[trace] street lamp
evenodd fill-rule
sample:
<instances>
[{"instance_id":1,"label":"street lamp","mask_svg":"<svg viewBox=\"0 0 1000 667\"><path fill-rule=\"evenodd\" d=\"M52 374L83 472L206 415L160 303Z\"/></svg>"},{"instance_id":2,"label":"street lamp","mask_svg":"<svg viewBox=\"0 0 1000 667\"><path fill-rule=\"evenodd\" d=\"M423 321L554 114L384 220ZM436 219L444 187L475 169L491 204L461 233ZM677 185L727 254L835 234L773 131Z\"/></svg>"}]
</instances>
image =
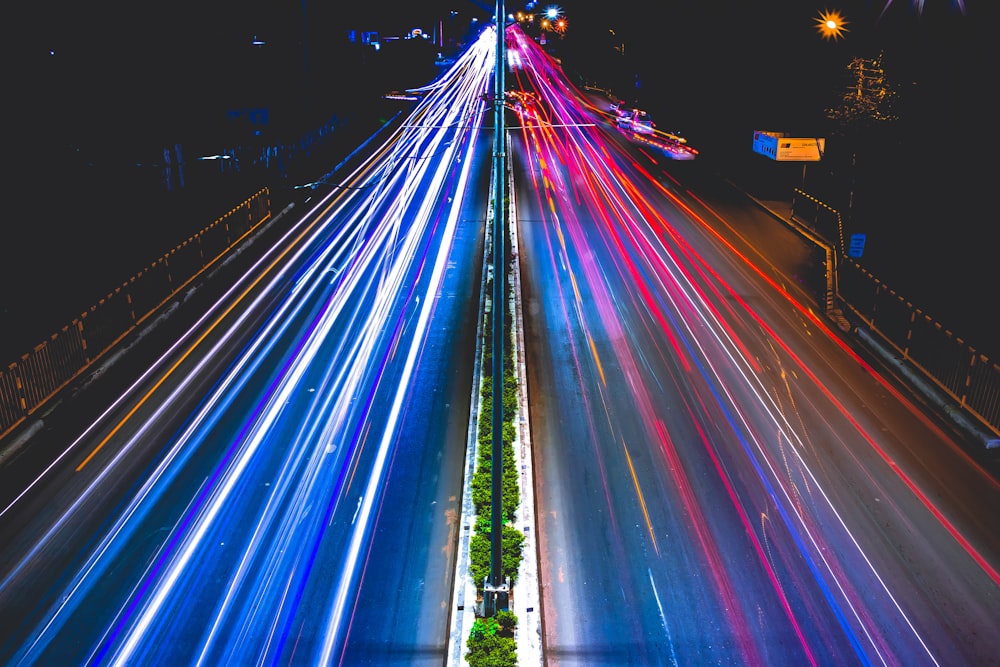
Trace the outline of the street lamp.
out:
<instances>
[{"instance_id":1,"label":"street lamp","mask_svg":"<svg viewBox=\"0 0 1000 667\"><path fill-rule=\"evenodd\" d=\"M509 597L507 585L503 581L502 543L503 513L503 424L504 344L506 299L505 242L507 212L505 206L506 157L505 152L506 132L504 122L506 92L505 87L505 22L504 0L496 0L496 49L494 87L494 180L493 190L494 202L492 228L492 267L493 271L491 357L492 394L491 495L490 574L484 585L484 608L486 617L495 617L497 611L507 610Z\"/></svg>"},{"instance_id":2,"label":"street lamp","mask_svg":"<svg viewBox=\"0 0 1000 667\"><path fill-rule=\"evenodd\" d=\"M841 14L835 10L827 10L820 13L816 20L815 26L825 40L831 39L836 40L844 36L843 33L848 32L846 28L847 22Z\"/></svg>"}]
</instances>

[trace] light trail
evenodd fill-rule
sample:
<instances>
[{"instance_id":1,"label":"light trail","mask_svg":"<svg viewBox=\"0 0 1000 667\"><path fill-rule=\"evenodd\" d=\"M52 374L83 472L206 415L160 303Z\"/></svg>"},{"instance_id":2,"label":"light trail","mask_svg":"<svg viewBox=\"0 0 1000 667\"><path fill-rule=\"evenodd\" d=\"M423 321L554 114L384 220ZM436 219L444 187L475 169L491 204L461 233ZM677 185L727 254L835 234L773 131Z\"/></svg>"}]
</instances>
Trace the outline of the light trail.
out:
<instances>
[{"instance_id":1,"label":"light trail","mask_svg":"<svg viewBox=\"0 0 1000 667\"><path fill-rule=\"evenodd\" d=\"M483 100L492 74L493 32L487 31L430 87L407 121L361 166L312 209L310 217L285 238L298 250L270 255L259 276L226 297L228 305L199 325L133 388L137 390L155 377L154 387L138 397L135 407L85 456L77 471L98 467L77 501L0 581L0 592L64 530L148 437L147 429L189 396L195 377L235 336L222 327L238 306L246 309L235 321L240 328L254 309L287 291L276 309L192 415L65 588L63 601L49 609L16 656L15 664L28 664L46 655L87 596L93 596L158 507L168 507L187 466L222 436L229 439L210 475L189 502L106 628L99 628L88 661L103 664L177 664L184 650L196 664L279 662L309 654L312 665L333 662L345 639L345 608L358 586L359 555L366 548L409 385L444 276L485 110ZM164 649L207 611L209 616L197 644ZM315 566L320 553L339 558L339 573L333 582ZM131 423L141 410L154 413L137 427ZM62 455L69 456L104 416ZM374 433L374 452L366 451L367 434ZM236 433L227 434L233 420L243 421ZM326 610L304 606L307 598ZM342 540L345 551L329 551Z\"/></svg>"},{"instance_id":2,"label":"light trail","mask_svg":"<svg viewBox=\"0 0 1000 667\"><path fill-rule=\"evenodd\" d=\"M994 579L994 572L917 486L887 457L877 443L779 336L706 262L644 192L660 192L694 221L708 227L695 212L607 137L608 130L588 126L596 111L569 85L547 55L517 31L513 31L517 82L538 103L521 114L526 120L520 129L533 157L528 163L543 219L531 223L542 228L553 269L551 294L566 294L559 305L565 331L579 331L579 342L591 350L589 369L576 349L577 336L569 337L584 402L589 401L583 378L596 374L600 393L621 391L623 380L631 389L630 400L651 441L660 442L702 556L712 577L714 591L743 661L755 664L766 661L767 647L753 634L754 614L737 596L736 576L715 553L720 538L698 506L704 502L684 476L688 445L674 445L656 405L657 386L647 386L635 332L621 323L623 301L649 320L645 334L670 346L661 351L661 364L679 369L672 379L679 393L696 399L686 405L690 424L701 433L701 442L743 525L807 662L815 664L845 640L860 663L897 664L912 658L937 665L937 658L853 531L803 454L807 447L769 391L771 363L779 369L782 387L787 381L781 355L796 365L798 381L811 383L830 400L829 408L857 432L838 436L842 441L865 443L883 458L898 479ZM747 337L747 321L778 345L771 348L774 360L761 360ZM628 450L621 450L635 483L637 511L648 526L650 494L642 490ZM607 413L608 424L599 432L591 428L593 441L617 435L628 415ZM768 525L782 541L781 551L763 549L764 529L752 517L774 516ZM828 629L803 613L824 605L833 625ZM597 265L593 244L603 243L614 264ZM781 290L782 295L815 324L818 317ZM603 449L595 453L606 488L608 483ZM753 478L730 479L737 468L752 471ZM651 547L657 554L656 525L649 527ZM760 278L764 275L738 254Z\"/></svg>"}]
</instances>

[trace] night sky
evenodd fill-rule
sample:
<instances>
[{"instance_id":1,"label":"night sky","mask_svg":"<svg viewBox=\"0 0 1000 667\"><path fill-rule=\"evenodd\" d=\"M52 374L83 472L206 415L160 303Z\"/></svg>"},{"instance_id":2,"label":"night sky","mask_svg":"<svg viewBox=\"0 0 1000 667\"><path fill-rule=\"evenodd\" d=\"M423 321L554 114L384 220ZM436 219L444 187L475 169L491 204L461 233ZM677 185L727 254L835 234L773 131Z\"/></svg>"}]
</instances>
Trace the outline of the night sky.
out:
<instances>
[{"instance_id":1,"label":"night sky","mask_svg":"<svg viewBox=\"0 0 1000 667\"><path fill-rule=\"evenodd\" d=\"M570 25L564 37L553 41L553 51L575 67L649 108L659 128L683 133L706 157L749 154L753 129L769 129L810 137L825 132L824 109L838 102L851 58L882 55L888 80L900 94L899 128L892 143L864 159L879 165L880 183L866 185L898 205L895 211L861 222L873 248L896 259L883 269L887 282L926 296L926 310L974 331L985 347L1000 351L1000 316L995 315L997 236L991 198L998 145L993 102L998 55L995 0L894 0L768 1L651 0L614 4L569 0L557 3ZM306 104L300 92L307 62L318 106L348 104L365 90L368 71L345 65L347 30L375 30L384 36L443 25L447 34L476 17L487 19L494 4L467 0L352 4L253 0L249 2L87 3L60 1L17 4L5 11L5 108L8 160L16 169L5 180L5 198L13 210L6 249L32 246L30 275L58 290L63 254L37 247L32 233L73 242L75 228L98 226L101 213L86 209L69 221L61 195L79 164L98 154L128 164L170 142L219 136L226 108L272 104L288 118ZM814 26L822 10L840 11L848 31L838 40L824 40ZM24 269L9 262L1 277L7 294L26 283ZM255 50L248 44L255 34L268 41L267 51ZM8 311L0 322L3 329L18 325ZM508 12L524 8L509 2Z\"/></svg>"},{"instance_id":2,"label":"night sky","mask_svg":"<svg viewBox=\"0 0 1000 667\"><path fill-rule=\"evenodd\" d=\"M951 130L971 132L992 115L987 102L999 54L993 38L998 13L991 0L925 0L919 5L908 0L865 0L748 2L744 0L641 0L619 7L579 0L558 3L571 26L557 47L588 54L593 61L609 57L612 42L624 44L627 64L641 77L637 96L661 104L685 127L701 118L719 131L743 122L787 125L790 130L807 130L814 113L840 91L838 78L851 57L884 54L888 73L913 104L945 123L962 123ZM85 3L63 1L24 3L8 10L8 81L16 95L7 95L15 121L48 124L79 116L123 122L128 129L147 134L160 113L196 118L200 109L229 102L251 84L246 73L278 68L277 81L300 76L304 40L308 40L314 68L349 29L375 30L384 36L417 27L430 31L443 19L488 16L479 0L378 3L337 3L264 1L195 3L190 0L163 4L115 2ZM823 9L839 10L848 22L844 38L824 41L813 25ZM254 34L268 41L268 61L247 45ZM350 71L323 72L331 77L351 80ZM524 5L506 3L511 13ZM126 140L124 132L107 140Z\"/></svg>"},{"instance_id":3,"label":"night sky","mask_svg":"<svg viewBox=\"0 0 1000 667\"><path fill-rule=\"evenodd\" d=\"M751 154L752 132L757 129L787 132L794 136L825 136L833 142L825 110L840 105L852 59L881 57L887 81L897 94L893 128L859 149L854 218L847 231L867 234L867 249L861 264L919 308L994 359L1000 358L1000 315L996 311L1000 241L993 198L997 170L992 166L999 149L994 98L1000 52L995 34L1000 7L991 0L927 0L923 2L867 0L678 1L657 3L658 12L641 9L653 3L631 3L628 10L613 14L583 0L561 2L570 28L558 44L572 61L599 73L614 40L626 45L620 67L602 71L617 93L650 108L659 128L682 134L707 157L751 159L764 171L774 165ZM817 18L825 10L839 11L848 23L841 39L824 40L816 28Z\"/></svg>"}]
</instances>

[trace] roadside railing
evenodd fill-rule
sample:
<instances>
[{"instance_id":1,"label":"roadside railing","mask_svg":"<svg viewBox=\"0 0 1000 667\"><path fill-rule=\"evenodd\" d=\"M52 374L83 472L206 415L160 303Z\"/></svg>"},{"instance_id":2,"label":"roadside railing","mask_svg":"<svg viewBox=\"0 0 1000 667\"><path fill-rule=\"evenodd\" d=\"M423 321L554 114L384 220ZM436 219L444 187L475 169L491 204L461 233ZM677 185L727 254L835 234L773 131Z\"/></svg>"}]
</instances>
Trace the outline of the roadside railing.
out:
<instances>
[{"instance_id":1,"label":"roadside railing","mask_svg":"<svg viewBox=\"0 0 1000 667\"><path fill-rule=\"evenodd\" d=\"M0 372L0 438L8 434L64 387L78 377L197 277L270 218L270 197L268 188L263 188L167 253L109 293L81 315Z\"/></svg>"},{"instance_id":2,"label":"roadside railing","mask_svg":"<svg viewBox=\"0 0 1000 667\"><path fill-rule=\"evenodd\" d=\"M793 218L806 224L823 237L836 240L838 261L834 263L836 298L842 309L849 311L885 344L955 402L958 407L1000 438L1000 364L984 355L964 339L933 319L910 301L886 285L844 252L842 225L839 211L796 188L793 203Z\"/></svg>"}]
</instances>

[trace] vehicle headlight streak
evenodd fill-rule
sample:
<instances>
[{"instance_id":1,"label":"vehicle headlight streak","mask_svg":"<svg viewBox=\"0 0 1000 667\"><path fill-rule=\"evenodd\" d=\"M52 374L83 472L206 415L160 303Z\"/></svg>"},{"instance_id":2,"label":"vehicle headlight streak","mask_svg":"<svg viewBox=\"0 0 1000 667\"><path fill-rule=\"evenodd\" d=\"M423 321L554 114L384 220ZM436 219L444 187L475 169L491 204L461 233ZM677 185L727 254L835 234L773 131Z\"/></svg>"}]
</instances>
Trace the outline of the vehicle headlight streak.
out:
<instances>
[{"instance_id":1,"label":"vehicle headlight streak","mask_svg":"<svg viewBox=\"0 0 1000 667\"><path fill-rule=\"evenodd\" d=\"M346 491L361 484L355 517L336 523L350 534L338 578L327 594L327 608L311 661L323 664L334 660L344 632L345 609L357 583L359 560L367 542L408 387L445 271L476 144L469 138L482 128L483 101L493 69L494 33L488 30L432 87L405 124L357 175L327 220L338 228L328 243L313 257L278 310L201 406L66 590L65 601L54 607L18 657L28 663L43 652L73 608L72 594L95 587L150 498L155 498L174 475L175 465L195 453L240 392L252 391L252 371L270 371L273 381L211 478L186 510L91 657L123 665L153 659L178 613L183 614L186 597L203 585L198 572L226 536L228 515L237 511L258 457L281 457L275 472L268 472L268 496L216 607L199 649L199 664L273 662L282 656L317 550ZM317 298L325 300L279 372L260 367L262 357L288 329L300 307L314 307ZM376 435L372 467L363 471L356 467L369 433ZM306 401L296 428L278 431L276 425L292 418L289 409ZM375 398L388 393L390 400L379 405L385 421L374 420ZM114 459L87 491L92 494L114 467ZM396 387L385 386L390 361ZM349 209L361 212L349 221L341 219ZM133 445L127 442L115 456L124 457ZM407 161L405 170L392 167L401 160Z\"/></svg>"},{"instance_id":2,"label":"vehicle headlight streak","mask_svg":"<svg viewBox=\"0 0 1000 667\"><path fill-rule=\"evenodd\" d=\"M634 282L643 306L659 323L676 348L680 362L701 376L715 404L699 408L716 412L745 453L775 509L859 659L892 662L894 641L884 634L881 619L872 618L869 605L879 590L930 662L935 659L801 456L806 447L755 371L758 366L729 327L722 320L685 264L692 263L698 272L709 272L696 254L628 179L642 173L633 162L624 170L618 167L624 156L610 154L601 131L582 128L593 116L557 87L563 80L537 46L514 30L523 88L534 91L549 110L552 123L525 124L525 139L533 148L542 170L533 175L539 187L540 210L549 212L551 227L558 240L551 247L573 287L574 326L584 332L596 372L604 378L604 367L590 333L592 326L583 313L580 283L573 270L583 268L587 299L592 300L611 341L625 340L603 269L586 260L593 234L585 235L582 229L598 224L604 241L623 259L617 269ZM644 390L634 351L625 343L614 343L616 365L631 382L638 412L659 431L666 447L673 447L664 435L649 393ZM805 507L789 471L777 469L772 451L761 438L765 424L749 416L748 398L756 403L756 411L768 421L779 441L786 443L815 500ZM835 529L845 536L869 571L867 576L855 571L849 577L840 563L829 560L826 531ZM756 530L752 503L730 487L730 494L756 544L760 545L762 526ZM813 655L787 600L784 608L808 657ZM732 599L722 566L713 566L721 599ZM786 596L761 546L757 551L781 599ZM568 183L544 165L560 163L571 166ZM759 656L744 630L740 641L749 659ZM735 630L742 625L739 610L725 604ZM719 293L730 294L730 289L716 276L709 274L707 284L720 283ZM581 207L593 215L592 221L572 216ZM709 347L721 353L729 364L722 369ZM704 444L714 458L716 446L706 436ZM572 201L557 213L554 200ZM710 542L702 541L706 553L712 551ZM580 254L578 261L570 261L571 251ZM667 196L671 196L660 184L648 177ZM728 479L721 466L718 474ZM611 431L616 430L608 414Z\"/></svg>"}]
</instances>

